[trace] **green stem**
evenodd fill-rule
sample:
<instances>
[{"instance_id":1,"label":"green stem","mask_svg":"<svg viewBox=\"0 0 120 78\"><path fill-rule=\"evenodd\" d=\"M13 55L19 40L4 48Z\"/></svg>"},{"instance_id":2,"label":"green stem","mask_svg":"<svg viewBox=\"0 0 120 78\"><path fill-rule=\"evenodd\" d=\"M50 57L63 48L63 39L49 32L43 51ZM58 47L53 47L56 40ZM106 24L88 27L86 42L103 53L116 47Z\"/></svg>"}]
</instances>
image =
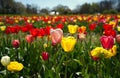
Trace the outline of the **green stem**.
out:
<instances>
[{"instance_id":1,"label":"green stem","mask_svg":"<svg viewBox=\"0 0 120 78\"><path fill-rule=\"evenodd\" d=\"M66 55L66 62L65 67L66 65L65 70L65 78L67 78L67 53Z\"/></svg>"},{"instance_id":2,"label":"green stem","mask_svg":"<svg viewBox=\"0 0 120 78\"><path fill-rule=\"evenodd\" d=\"M18 62L19 60L19 54L17 49L15 49L16 53L16 58Z\"/></svg>"},{"instance_id":3,"label":"green stem","mask_svg":"<svg viewBox=\"0 0 120 78\"><path fill-rule=\"evenodd\" d=\"M97 61L95 62L96 72L98 71ZM96 74L96 78L97 78L97 72Z\"/></svg>"},{"instance_id":4,"label":"green stem","mask_svg":"<svg viewBox=\"0 0 120 78\"><path fill-rule=\"evenodd\" d=\"M102 70L101 59L98 63L99 68L98 73L98 78L102 78Z\"/></svg>"},{"instance_id":5,"label":"green stem","mask_svg":"<svg viewBox=\"0 0 120 78\"><path fill-rule=\"evenodd\" d=\"M5 78L8 78L8 74L7 67L5 67L6 71L6 75Z\"/></svg>"}]
</instances>

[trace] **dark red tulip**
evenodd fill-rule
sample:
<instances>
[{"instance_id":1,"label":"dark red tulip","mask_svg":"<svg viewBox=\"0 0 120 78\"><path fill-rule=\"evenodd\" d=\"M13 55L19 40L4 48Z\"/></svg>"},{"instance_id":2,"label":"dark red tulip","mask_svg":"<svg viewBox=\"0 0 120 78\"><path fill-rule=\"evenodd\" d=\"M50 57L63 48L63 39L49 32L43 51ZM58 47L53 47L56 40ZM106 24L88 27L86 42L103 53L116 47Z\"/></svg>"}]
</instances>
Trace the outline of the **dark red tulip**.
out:
<instances>
[{"instance_id":1,"label":"dark red tulip","mask_svg":"<svg viewBox=\"0 0 120 78\"><path fill-rule=\"evenodd\" d=\"M91 58L95 61L99 60L101 58L97 57L94 57L96 56L92 57L91 55Z\"/></svg>"},{"instance_id":2,"label":"dark red tulip","mask_svg":"<svg viewBox=\"0 0 120 78\"><path fill-rule=\"evenodd\" d=\"M14 48L18 48L20 44L20 41L18 40L14 40L13 39L12 44Z\"/></svg>"},{"instance_id":3,"label":"dark red tulip","mask_svg":"<svg viewBox=\"0 0 120 78\"><path fill-rule=\"evenodd\" d=\"M49 58L49 53L47 52L42 52L42 59L44 60L48 60Z\"/></svg>"}]
</instances>

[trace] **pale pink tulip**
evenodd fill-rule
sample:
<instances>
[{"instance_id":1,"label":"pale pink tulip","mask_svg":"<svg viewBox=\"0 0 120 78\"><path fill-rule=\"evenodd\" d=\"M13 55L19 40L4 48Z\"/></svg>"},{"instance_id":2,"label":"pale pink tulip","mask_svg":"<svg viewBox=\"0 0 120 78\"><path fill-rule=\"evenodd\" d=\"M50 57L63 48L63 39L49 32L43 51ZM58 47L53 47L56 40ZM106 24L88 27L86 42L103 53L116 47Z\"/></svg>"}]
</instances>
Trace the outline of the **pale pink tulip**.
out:
<instances>
[{"instance_id":1,"label":"pale pink tulip","mask_svg":"<svg viewBox=\"0 0 120 78\"><path fill-rule=\"evenodd\" d=\"M58 28L56 29L51 29L50 32L51 37L52 41L52 44L55 45L58 43L60 43L63 35L63 33L62 29Z\"/></svg>"},{"instance_id":2,"label":"pale pink tulip","mask_svg":"<svg viewBox=\"0 0 120 78\"><path fill-rule=\"evenodd\" d=\"M29 43L33 42L34 38L32 35L27 35L25 38L28 43Z\"/></svg>"},{"instance_id":3,"label":"pale pink tulip","mask_svg":"<svg viewBox=\"0 0 120 78\"><path fill-rule=\"evenodd\" d=\"M83 33L79 33L78 35L78 39L82 40L81 41L85 40L86 36L87 35Z\"/></svg>"}]
</instances>

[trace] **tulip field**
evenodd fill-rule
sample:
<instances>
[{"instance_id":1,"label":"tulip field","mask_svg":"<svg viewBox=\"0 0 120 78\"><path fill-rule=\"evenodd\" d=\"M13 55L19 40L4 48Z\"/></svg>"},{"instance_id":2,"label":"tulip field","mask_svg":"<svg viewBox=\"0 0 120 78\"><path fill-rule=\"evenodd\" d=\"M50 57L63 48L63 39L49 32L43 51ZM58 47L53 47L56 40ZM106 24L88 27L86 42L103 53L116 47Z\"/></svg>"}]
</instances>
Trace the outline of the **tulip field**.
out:
<instances>
[{"instance_id":1,"label":"tulip field","mask_svg":"<svg viewBox=\"0 0 120 78\"><path fill-rule=\"evenodd\" d=\"M1 60L0 67L0 78L119 78L120 76L120 15L113 15L105 14L107 15L99 14L94 14L92 15L71 15L65 16L67 15L42 16L34 15L30 16L10 15L12 16L5 15L1 15L0 18L0 62Z\"/></svg>"}]
</instances>

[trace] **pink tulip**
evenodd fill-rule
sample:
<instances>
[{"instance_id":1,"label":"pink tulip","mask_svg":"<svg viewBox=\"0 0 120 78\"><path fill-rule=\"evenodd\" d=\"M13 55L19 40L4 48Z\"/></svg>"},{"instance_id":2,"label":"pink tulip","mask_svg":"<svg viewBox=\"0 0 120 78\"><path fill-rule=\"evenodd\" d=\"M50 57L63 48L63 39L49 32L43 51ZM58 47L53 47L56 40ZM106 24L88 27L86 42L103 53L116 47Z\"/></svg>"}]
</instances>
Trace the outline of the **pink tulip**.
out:
<instances>
[{"instance_id":1,"label":"pink tulip","mask_svg":"<svg viewBox=\"0 0 120 78\"><path fill-rule=\"evenodd\" d=\"M120 34L116 35L116 40L119 44L120 42Z\"/></svg>"},{"instance_id":2,"label":"pink tulip","mask_svg":"<svg viewBox=\"0 0 120 78\"><path fill-rule=\"evenodd\" d=\"M63 35L63 33L62 29L58 28L56 29L51 29L50 32L51 37L52 41L52 44L55 45L58 43L60 43Z\"/></svg>"},{"instance_id":3,"label":"pink tulip","mask_svg":"<svg viewBox=\"0 0 120 78\"><path fill-rule=\"evenodd\" d=\"M111 49L113 47L114 43L114 38L111 36L102 36L100 39L101 43L103 47L103 48L107 49Z\"/></svg>"},{"instance_id":4,"label":"pink tulip","mask_svg":"<svg viewBox=\"0 0 120 78\"><path fill-rule=\"evenodd\" d=\"M14 40L13 39L12 44L14 48L18 48L20 44L20 41L18 40Z\"/></svg>"},{"instance_id":5,"label":"pink tulip","mask_svg":"<svg viewBox=\"0 0 120 78\"><path fill-rule=\"evenodd\" d=\"M25 38L28 43L29 43L33 42L34 38L32 35L27 35Z\"/></svg>"}]
</instances>

